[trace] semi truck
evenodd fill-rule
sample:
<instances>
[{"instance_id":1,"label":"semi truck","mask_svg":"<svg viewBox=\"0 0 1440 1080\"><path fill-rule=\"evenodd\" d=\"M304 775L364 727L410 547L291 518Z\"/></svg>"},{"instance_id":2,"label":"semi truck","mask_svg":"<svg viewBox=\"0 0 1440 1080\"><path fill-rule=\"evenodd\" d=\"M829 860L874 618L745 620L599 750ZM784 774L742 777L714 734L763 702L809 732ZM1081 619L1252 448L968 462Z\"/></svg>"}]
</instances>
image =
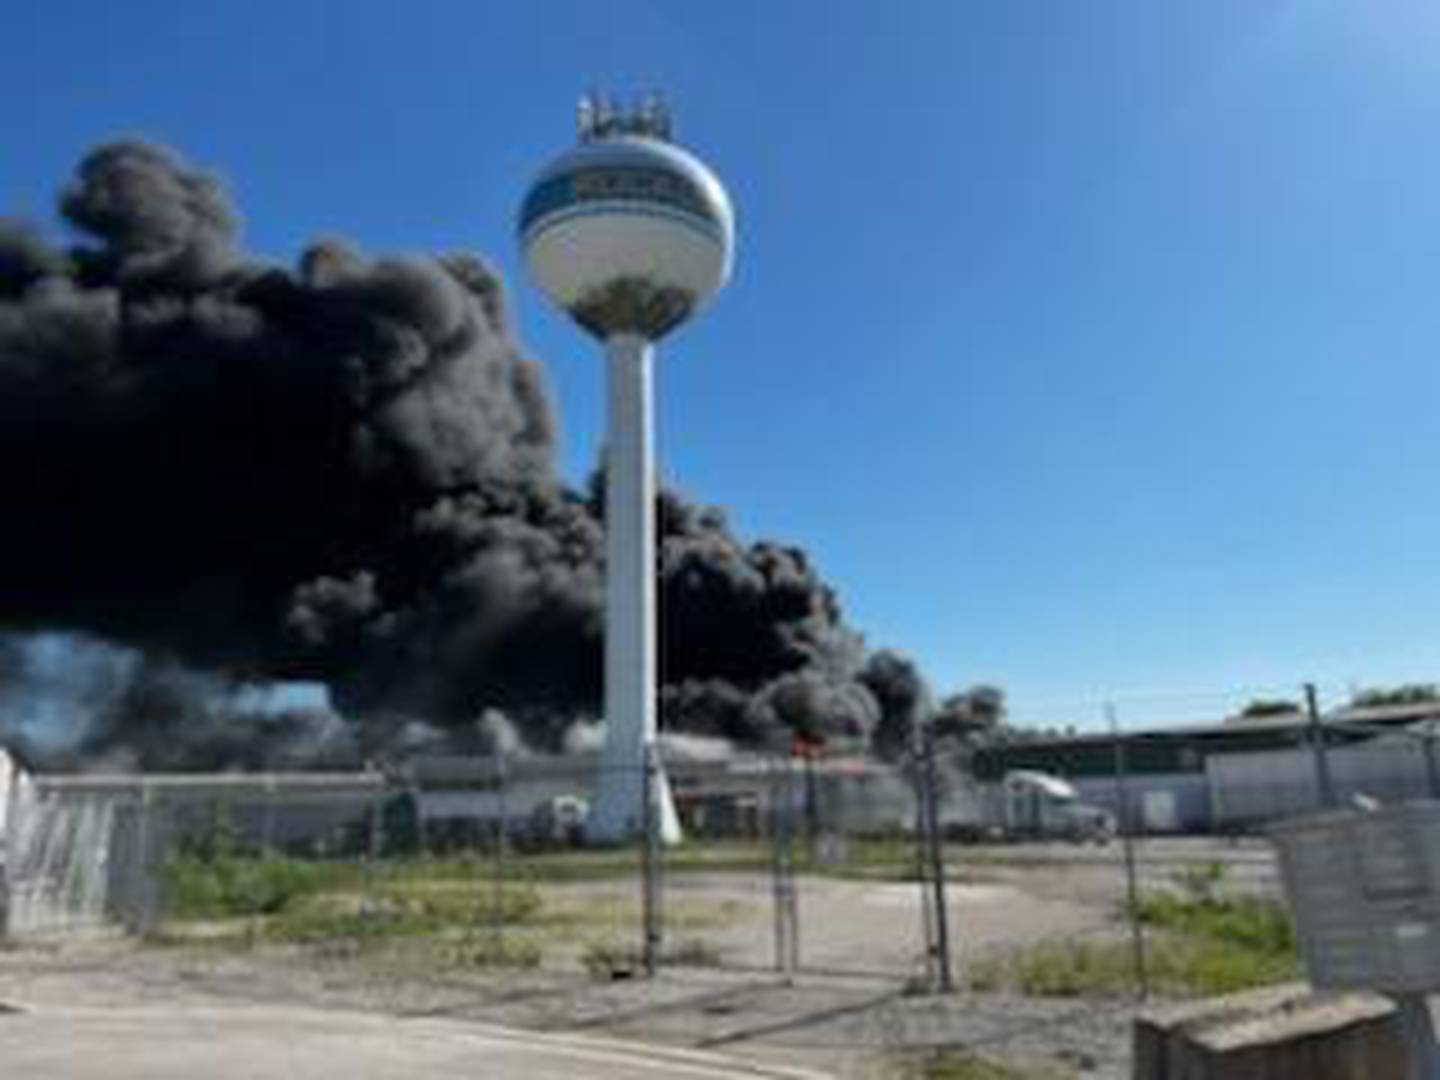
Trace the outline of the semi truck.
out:
<instances>
[{"instance_id":1,"label":"semi truck","mask_svg":"<svg viewBox=\"0 0 1440 1080\"><path fill-rule=\"evenodd\" d=\"M1000 791L1001 804L995 817L1007 839L1065 839L1077 842L1106 843L1116 832L1115 816L1104 808L1081 801L1074 787L1062 778L1035 770L1013 770L1005 775Z\"/></svg>"}]
</instances>

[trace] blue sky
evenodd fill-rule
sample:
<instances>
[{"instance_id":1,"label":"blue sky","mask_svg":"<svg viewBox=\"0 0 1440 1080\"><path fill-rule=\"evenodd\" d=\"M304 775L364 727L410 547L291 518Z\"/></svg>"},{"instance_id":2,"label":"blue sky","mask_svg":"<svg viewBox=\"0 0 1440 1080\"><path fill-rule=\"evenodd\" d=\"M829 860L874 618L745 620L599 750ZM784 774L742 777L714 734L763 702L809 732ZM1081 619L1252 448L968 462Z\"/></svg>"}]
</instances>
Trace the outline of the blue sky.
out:
<instances>
[{"instance_id":1,"label":"blue sky","mask_svg":"<svg viewBox=\"0 0 1440 1080\"><path fill-rule=\"evenodd\" d=\"M512 233L513 211L534 171L572 140L574 98L587 86L667 92L680 133L729 183L741 220L738 278L708 314L669 343L660 370L661 445L667 477L694 496L725 506L745 535L795 541L811 551L872 643L911 653L943 691L983 679L1007 686L1019 721L1086 723L1106 697L1161 718L1199 719L1254 691L1314 679L1326 686L1440 678L1433 613L1440 609L1437 395L1440 381L1440 8L1426 0L1074 4L908 0L904 3L424 2L71 3L11 0L0 15L8 59L0 74L0 211L49 221L52 193L90 143L125 133L156 137L223 175L245 214L248 246L287 262L315 235L344 235L368 250L478 249L504 270L526 348L546 361L562 418L564 472L579 479L594 461L602 418L595 351L520 278Z\"/></svg>"}]
</instances>

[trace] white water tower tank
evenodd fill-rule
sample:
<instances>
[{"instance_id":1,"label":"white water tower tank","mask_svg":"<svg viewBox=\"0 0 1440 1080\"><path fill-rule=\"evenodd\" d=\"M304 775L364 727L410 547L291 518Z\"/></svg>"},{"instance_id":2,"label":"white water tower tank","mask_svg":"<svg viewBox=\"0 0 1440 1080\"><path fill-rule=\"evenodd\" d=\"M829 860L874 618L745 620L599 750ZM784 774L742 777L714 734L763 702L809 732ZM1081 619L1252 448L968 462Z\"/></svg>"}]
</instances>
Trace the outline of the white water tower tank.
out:
<instances>
[{"instance_id":1,"label":"white water tower tank","mask_svg":"<svg viewBox=\"0 0 1440 1080\"><path fill-rule=\"evenodd\" d=\"M647 122L643 113L635 117L603 116L582 118L581 143L545 167L530 189L520 211L519 232L524 259L534 280L585 329L603 340L617 333L631 333L653 342L690 316L727 283L733 264L734 216L728 196L714 173L692 153L666 140L668 121Z\"/></svg>"}]
</instances>

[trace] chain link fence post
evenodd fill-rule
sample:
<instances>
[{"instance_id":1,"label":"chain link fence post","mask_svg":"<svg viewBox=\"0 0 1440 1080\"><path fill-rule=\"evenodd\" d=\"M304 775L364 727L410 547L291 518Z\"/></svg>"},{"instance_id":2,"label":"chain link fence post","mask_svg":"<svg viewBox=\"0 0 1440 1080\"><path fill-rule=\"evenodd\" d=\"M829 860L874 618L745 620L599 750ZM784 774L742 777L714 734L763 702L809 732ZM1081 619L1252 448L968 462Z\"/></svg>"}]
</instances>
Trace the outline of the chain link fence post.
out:
<instances>
[{"instance_id":1,"label":"chain link fence post","mask_svg":"<svg viewBox=\"0 0 1440 1080\"><path fill-rule=\"evenodd\" d=\"M273 773L267 773L263 782L261 834L260 844L262 861L270 861L274 856L274 837L277 793L277 779Z\"/></svg>"},{"instance_id":2,"label":"chain link fence post","mask_svg":"<svg viewBox=\"0 0 1440 1080\"><path fill-rule=\"evenodd\" d=\"M413 838L407 838L407 844L414 843L414 856L418 859L423 860L428 857L430 849L429 840L429 830L424 802L422 798L422 785L414 764L411 763L407 795L410 799L413 818Z\"/></svg>"},{"instance_id":3,"label":"chain link fence post","mask_svg":"<svg viewBox=\"0 0 1440 1080\"><path fill-rule=\"evenodd\" d=\"M143 938L151 932L155 919L158 896L161 892L164 869L163 861L155 857L151 818L152 804L152 790L147 780L141 782L136 831L136 864L138 877L135 889L135 907L131 929L132 933Z\"/></svg>"},{"instance_id":4,"label":"chain link fence post","mask_svg":"<svg viewBox=\"0 0 1440 1080\"><path fill-rule=\"evenodd\" d=\"M916 745L921 755L917 764L917 791L922 823L920 836L924 871L920 876L920 886L928 895L922 898L922 906L928 903L927 929L933 929L933 937L927 934L927 953L932 959L933 979L932 988L948 995L955 990L951 952L942 836L939 815L938 775L933 727L927 723L920 730Z\"/></svg>"},{"instance_id":5,"label":"chain link fence post","mask_svg":"<svg viewBox=\"0 0 1440 1080\"><path fill-rule=\"evenodd\" d=\"M805 837L803 851L809 865L813 865L817 856L821 831L820 822L820 803L819 786L816 771L816 759L818 752L818 745L807 740L804 744L804 752L802 756L803 782L803 801Z\"/></svg>"},{"instance_id":6,"label":"chain link fence post","mask_svg":"<svg viewBox=\"0 0 1440 1080\"><path fill-rule=\"evenodd\" d=\"M380 903L377 886L378 865L383 849L383 822L385 790L383 784L374 789L367 797L365 822L366 830L365 846L362 852L362 883L361 912L366 919L378 917L380 910Z\"/></svg>"},{"instance_id":7,"label":"chain link fence post","mask_svg":"<svg viewBox=\"0 0 1440 1080\"><path fill-rule=\"evenodd\" d=\"M643 964L647 976L654 977L659 964L662 941L661 881L662 865L661 838L661 808L659 794L659 771L658 746L651 740L645 744L643 762L642 804L643 838Z\"/></svg>"},{"instance_id":8,"label":"chain link fence post","mask_svg":"<svg viewBox=\"0 0 1440 1080\"><path fill-rule=\"evenodd\" d=\"M799 972L801 964L801 919L794 850L794 828L792 815L787 842L787 858L785 866L785 912L788 930L786 960L787 977L792 981Z\"/></svg>"},{"instance_id":9,"label":"chain link fence post","mask_svg":"<svg viewBox=\"0 0 1440 1080\"><path fill-rule=\"evenodd\" d=\"M1116 829L1121 842L1126 886L1126 912L1131 934L1133 965L1137 996L1142 1001L1148 999L1150 990L1145 936L1141 917L1134 838L1136 819L1129 798L1127 743L1121 731L1117 714L1113 705L1106 705L1105 710L1114 745L1114 771L1116 810Z\"/></svg>"},{"instance_id":10,"label":"chain link fence post","mask_svg":"<svg viewBox=\"0 0 1440 1080\"><path fill-rule=\"evenodd\" d=\"M771 806L772 874L775 943L775 965L787 984L793 982L799 964L798 915L794 876L794 806L793 761L791 757L777 755L772 761Z\"/></svg>"},{"instance_id":11,"label":"chain link fence post","mask_svg":"<svg viewBox=\"0 0 1440 1080\"><path fill-rule=\"evenodd\" d=\"M1440 763L1437 759L1435 743L1435 719L1430 719L1423 722L1420 736L1424 761L1428 797L1432 799L1440 799Z\"/></svg>"},{"instance_id":12,"label":"chain link fence post","mask_svg":"<svg viewBox=\"0 0 1440 1080\"><path fill-rule=\"evenodd\" d=\"M920 761L919 734L918 728L912 735L910 751L911 785L913 807L914 871L915 879L920 891L925 987L932 989L938 985L939 978L938 955L935 945L937 932L934 896L929 886L931 869L925 838L927 834L927 816L923 772Z\"/></svg>"},{"instance_id":13,"label":"chain link fence post","mask_svg":"<svg viewBox=\"0 0 1440 1080\"><path fill-rule=\"evenodd\" d=\"M506 849L508 841L507 770L503 751L497 748L492 755L492 783L494 803L490 841L490 879L491 892L490 915L491 944L496 963L503 956L504 948Z\"/></svg>"}]
</instances>

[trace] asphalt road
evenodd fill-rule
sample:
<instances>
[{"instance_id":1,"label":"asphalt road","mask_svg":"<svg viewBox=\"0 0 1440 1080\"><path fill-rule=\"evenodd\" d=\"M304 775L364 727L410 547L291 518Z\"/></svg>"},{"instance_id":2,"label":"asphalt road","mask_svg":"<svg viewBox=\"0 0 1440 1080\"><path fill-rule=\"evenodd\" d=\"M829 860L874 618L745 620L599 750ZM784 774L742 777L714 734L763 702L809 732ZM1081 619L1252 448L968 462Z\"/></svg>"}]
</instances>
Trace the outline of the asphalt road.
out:
<instances>
[{"instance_id":1,"label":"asphalt road","mask_svg":"<svg viewBox=\"0 0 1440 1080\"><path fill-rule=\"evenodd\" d=\"M522 1077L528 1080L567 1080L579 1076L601 1080L710 1080L735 1077L816 1078L822 1074L770 1068L713 1055L604 1040L542 1035L489 1026L428 1018L406 1019L327 1010L266 1006L208 1007L83 1008L51 1007L0 1013L0 1074L31 1080L271 1080L316 1080L346 1077L369 1080L451 1080L457 1077Z\"/></svg>"}]
</instances>

